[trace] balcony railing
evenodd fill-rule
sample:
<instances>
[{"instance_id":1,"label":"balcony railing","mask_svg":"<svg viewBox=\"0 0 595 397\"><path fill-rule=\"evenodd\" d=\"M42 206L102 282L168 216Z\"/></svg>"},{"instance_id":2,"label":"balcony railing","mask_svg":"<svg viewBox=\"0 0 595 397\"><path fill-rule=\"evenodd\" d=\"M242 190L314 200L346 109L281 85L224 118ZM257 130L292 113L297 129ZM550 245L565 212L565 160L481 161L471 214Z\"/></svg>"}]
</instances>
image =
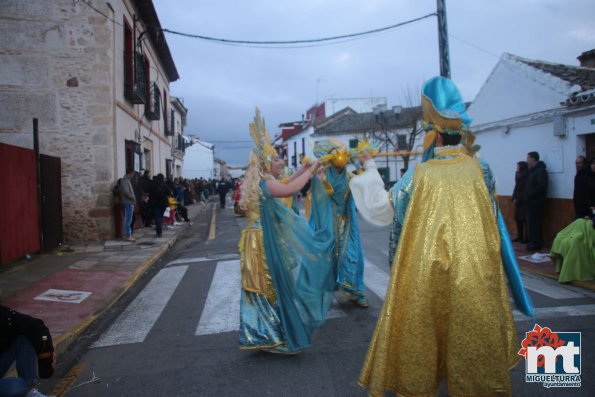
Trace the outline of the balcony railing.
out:
<instances>
[{"instance_id":1,"label":"balcony railing","mask_svg":"<svg viewBox=\"0 0 595 397\"><path fill-rule=\"evenodd\" d=\"M155 82L154 82L151 89L148 102L145 106L145 116L150 120L159 120L161 111L160 110L161 96L159 88Z\"/></svg>"},{"instance_id":2,"label":"balcony railing","mask_svg":"<svg viewBox=\"0 0 595 397\"><path fill-rule=\"evenodd\" d=\"M125 82L125 96L134 104L144 104L146 100L146 96L147 85L145 71L144 58L139 52L135 52L133 66L132 79ZM125 53L125 62L127 65L130 61L131 54Z\"/></svg>"}]
</instances>

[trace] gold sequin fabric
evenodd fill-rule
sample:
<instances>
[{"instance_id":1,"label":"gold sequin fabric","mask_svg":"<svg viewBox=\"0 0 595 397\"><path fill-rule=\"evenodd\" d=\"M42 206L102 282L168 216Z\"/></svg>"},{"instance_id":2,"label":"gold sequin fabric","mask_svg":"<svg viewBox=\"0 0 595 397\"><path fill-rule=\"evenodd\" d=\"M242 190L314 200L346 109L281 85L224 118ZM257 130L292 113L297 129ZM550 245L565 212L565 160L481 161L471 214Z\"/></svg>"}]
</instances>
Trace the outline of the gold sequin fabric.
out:
<instances>
[{"instance_id":1,"label":"gold sequin fabric","mask_svg":"<svg viewBox=\"0 0 595 397\"><path fill-rule=\"evenodd\" d=\"M239 244L240 258L240 264L242 280L242 288L246 291L253 292L266 297L271 304L275 304L276 299L276 295L268 269L264 248L262 232L260 221L259 207L255 206L248 210L248 225L242 232Z\"/></svg>"},{"instance_id":2,"label":"gold sequin fabric","mask_svg":"<svg viewBox=\"0 0 595 397\"><path fill-rule=\"evenodd\" d=\"M516 353L518 348L500 253L500 240L495 216L481 170L476 160L463 154L449 159L437 159L418 165L413 178L414 189L397 250L392 266L388 290L358 383L368 388L370 396L384 396L384 390L392 390L400 396L436 396L440 381L445 381L450 396L506 396L510 394L509 369L518 361Z\"/></svg>"}]
</instances>

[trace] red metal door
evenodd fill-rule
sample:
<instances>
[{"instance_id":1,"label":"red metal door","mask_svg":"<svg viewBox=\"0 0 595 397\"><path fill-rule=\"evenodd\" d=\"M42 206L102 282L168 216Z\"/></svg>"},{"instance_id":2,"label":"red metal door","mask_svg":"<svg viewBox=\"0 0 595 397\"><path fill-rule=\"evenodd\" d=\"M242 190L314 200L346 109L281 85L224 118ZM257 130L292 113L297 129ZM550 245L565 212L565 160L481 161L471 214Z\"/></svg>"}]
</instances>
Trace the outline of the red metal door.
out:
<instances>
[{"instance_id":1,"label":"red metal door","mask_svg":"<svg viewBox=\"0 0 595 397\"><path fill-rule=\"evenodd\" d=\"M1 264L20 258L29 253L34 253L40 251L39 212L37 188L36 156L33 150L0 143L0 174L2 178L0 193L0 260Z\"/></svg>"}]
</instances>

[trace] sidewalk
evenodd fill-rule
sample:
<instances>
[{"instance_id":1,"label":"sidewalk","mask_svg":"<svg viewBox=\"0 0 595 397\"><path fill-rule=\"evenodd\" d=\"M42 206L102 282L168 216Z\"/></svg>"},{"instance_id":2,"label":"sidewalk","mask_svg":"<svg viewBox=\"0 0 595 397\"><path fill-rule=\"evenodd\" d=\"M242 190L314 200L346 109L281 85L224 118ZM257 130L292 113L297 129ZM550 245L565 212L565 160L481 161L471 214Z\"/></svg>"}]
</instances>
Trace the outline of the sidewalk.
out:
<instances>
[{"instance_id":1,"label":"sidewalk","mask_svg":"<svg viewBox=\"0 0 595 397\"><path fill-rule=\"evenodd\" d=\"M538 274L558 281L559 275L555 271L553 263L549 257L545 257L545 255L549 254L549 247L546 247L542 250L536 252L540 255L535 255L535 259L530 257L536 253L535 251L526 251L525 244L517 243L513 243L513 245L518 262L521 271L525 271ZM590 280L588 281L573 281L567 284L569 284L595 291L595 280Z\"/></svg>"},{"instance_id":2,"label":"sidewalk","mask_svg":"<svg viewBox=\"0 0 595 397\"><path fill-rule=\"evenodd\" d=\"M82 245L73 245L51 254L35 256L30 260L25 259L12 264L0 267L0 295L3 304L22 312L43 319L51 332L57 352L63 352L76 337L101 314L121 297L143 274L152 265L160 258L191 225L183 223L171 229L164 229L162 238L156 238L154 228L135 229L136 242L132 243L121 240L112 240L101 243L90 243ZM521 270L539 274L557 280L552 261L537 263L521 258L534 254L526 250L523 244L513 243ZM215 230L210 226L213 210L218 208L218 203L211 202L204 205L194 204L188 206L189 216L193 223L204 231L205 238ZM573 285L595 291L595 281L572 282ZM547 253L548 249L539 252Z\"/></svg>"},{"instance_id":3,"label":"sidewalk","mask_svg":"<svg viewBox=\"0 0 595 397\"><path fill-rule=\"evenodd\" d=\"M73 244L49 254L35 256L29 260L25 259L0 267L0 296L3 304L16 310L43 319L50 330L57 352L62 353L75 338L102 313L120 298L143 274L152 265L176 242L177 238L193 224L198 222L206 235L214 205L210 202L206 204L194 204L187 206L190 223L180 223L170 229L163 229L162 238L156 238L155 228L141 228L133 231L137 241L133 243L122 239L82 244Z\"/></svg>"}]
</instances>

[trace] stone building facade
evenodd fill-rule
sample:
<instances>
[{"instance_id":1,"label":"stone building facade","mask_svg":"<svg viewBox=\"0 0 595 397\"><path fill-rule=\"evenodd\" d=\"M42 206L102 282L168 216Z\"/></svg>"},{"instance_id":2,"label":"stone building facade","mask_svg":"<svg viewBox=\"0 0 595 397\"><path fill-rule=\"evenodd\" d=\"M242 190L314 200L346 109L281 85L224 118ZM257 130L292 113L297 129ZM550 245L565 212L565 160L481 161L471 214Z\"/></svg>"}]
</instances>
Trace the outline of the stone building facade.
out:
<instances>
[{"instance_id":1,"label":"stone building facade","mask_svg":"<svg viewBox=\"0 0 595 397\"><path fill-rule=\"evenodd\" d=\"M154 174L167 172L167 161L172 159L172 143L169 118L169 83L180 78L160 27L155 10L150 0L130 0L75 2L68 0L5 0L0 11L0 143L33 148L32 118L39 119L39 152L61 158L64 239L69 242L103 240L115 237L115 214L112 187L130 166L140 173L147 168Z\"/></svg>"}]
</instances>

